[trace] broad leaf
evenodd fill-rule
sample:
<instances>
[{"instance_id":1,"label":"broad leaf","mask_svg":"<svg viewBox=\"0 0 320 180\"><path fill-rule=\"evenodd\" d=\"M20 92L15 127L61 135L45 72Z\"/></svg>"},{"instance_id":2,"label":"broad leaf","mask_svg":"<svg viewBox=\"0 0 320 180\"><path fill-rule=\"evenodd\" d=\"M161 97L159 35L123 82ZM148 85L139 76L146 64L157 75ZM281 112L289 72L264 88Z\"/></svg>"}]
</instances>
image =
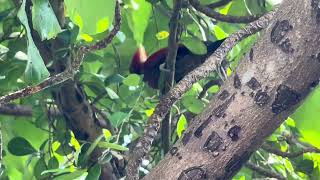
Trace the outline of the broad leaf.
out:
<instances>
[{"instance_id":1,"label":"broad leaf","mask_svg":"<svg viewBox=\"0 0 320 180\"><path fill-rule=\"evenodd\" d=\"M22 156L32 154L36 152L37 152L35 148L25 139L21 137L16 137L12 139L8 142L8 149L11 154L18 156Z\"/></svg>"},{"instance_id":2,"label":"broad leaf","mask_svg":"<svg viewBox=\"0 0 320 180\"><path fill-rule=\"evenodd\" d=\"M98 146L101 148L108 148L120 151L126 151L130 150L128 148L115 143L103 142L99 142Z\"/></svg>"},{"instance_id":3,"label":"broad leaf","mask_svg":"<svg viewBox=\"0 0 320 180\"><path fill-rule=\"evenodd\" d=\"M73 22L77 24L79 26L82 33L91 34L91 35L95 34L100 33L108 29L112 23L114 15L115 0L89 0L91 1L85 0L67 0L65 2L67 9L68 14Z\"/></svg>"},{"instance_id":4,"label":"broad leaf","mask_svg":"<svg viewBox=\"0 0 320 180\"><path fill-rule=\"evenodd\" d=\"M39 159L35 165L34 170L34 176L38 179L43 179L48 178L50 174L42 174L43 171L47 170L47 166L44 158L42 157L43 158Z\"/></svg>"},{"instance_id":5,"label":"broad leaf","mask_svg":"<svg viewBox=\"0 0 320 180\"><path fill-rule=\"evenodd\" d=\"M67 174L65 174L61 175L53 179L54 180L73 180L79 177L84 173L87 171L83 170L78 170L71 173Z\"/></svg>"},{"instance_id":6,"label":"broad leaf","mask_svg":"<svg viewBox=\"0 0 320 180\"><path fill-rule=\"evenodd\" d=\"M176 131L179 138L181 138L182 135L186 128L187 128L188 124L185 116L182 114L179 119L177 125Z\"/></svg>"},{"instance_id":7,"label":"broad leaf","mask_svg":"<svg viewBox=\"0 0 320 180\"><path fill-rule=\"evenodd\" d=\"M200 39L191 37L187 37L182 39L182 42L192 53L200 55L203 55L207 53L207 48L206 46Z\"/></svg>"},{"instance_id":8,"label":"broad leaf","mask_svg":"<svg viewBox=\"0 0 320 180\"><path fill-rule=\"evenodd\" d=\"M28 47L27 51L28 57L28 61L27 66L25 72L25 78L26 82L33 84L36 84L42 81L46 78L49 77L49 73L39 52L32 38L30 27L28 22L27 15L25 10L26 0L23 0L22 4L18 12L18 17L21 22L24 26L26 30L28 41Z\"/></svg>"},{"instance_id":9,"label":"broad leaf","mask_svg":"<svg viewBox=\"0 0 320 180\"><path fill-rule=\"evenodd\" d=\"M131 0L129 4L128 3L126 7L127 9L126 13L126 17L129 27L133 34L134 38L138 44L143 42L144 34L145 31L151 14L151 4L145 0Z\"/></svg>"},{"instance_id":10,"label":"broad leaf","mask_svg":"<svg viewBox=\"0 0 320 180\"><path fill-rule=\"evenodd\" d=\"M128 115L127 113L121 112L116 112L112 114L110 118L109 118L113 127L117 127L125 120Z\"/></svg>"},{"instance_id":11,"label":"broad leaf","mask_svg":"<svg viewBox=\"0 0 320 180\"><path fill-rule=\"evenodd\" d=\"M61 31L61 28L53 10L48 0L33 0L32 15L32 20L34 29L38 32L42 40L50 39L56 37L58 33L62 32Z\"/></svg>"},{"instance_id":12,"label":"broad leaf","mask_svg":"<svg viewBox=\"0 0 320 180\"><path fill-rule=\"evenodd\" d=\"M138 86L140 82L140 76L136 74L131 74L123 80L123 83L128 86Z\"/></svg>"},{"instance_id":13,"label":"broad leaf","mask_svg":"<svg viewBox=\"0 0 320 180\"><path fill-rule=\"evenodd\" d=\"M204 108L205 107L203 102L196 97L194 96L189 95L182 98L182 104L191 112L197 114L201 113Z\"/></svg>"},{"instance_id":14,"label":"broad leaf","mask_svg":"<svg viewBox=\"0 0 320 180\"><path fill-rule=\"evenodd\" d=\"M119 99L119 97L116 92L115 92L110 88L107 87L105 88L108 95L111 99Z\"/></svg>"},{"instance_id":15,"label":"broad leaf","mask_svg":"<svg viewBox=\"0 0 320 180\"><path fill-rule=\"evenodd\" d=\"M320 120L319 122L320 112L319 110L320 106L319 102L320 96L320 89L318 86L308 97L304 102L296 111L291 117L292 118L296 121L296 126L300 131L306 141L311 144L319 148L320 146L320 142L319 138L320 134Z\"/></svg>"},{"instance_id":16,"label":"broad leaf","mask_svg":"<svg viewBox=\"0 0 320 180\"><path fill-rule=\"evenodd\" d=\"M54 169L59 168L59 163L56 157L54 156L50 158L48 162L48 169Z\"/></svg>"},{"instance_id":17,"label":"broad leaf","mask_svg":"<svg viewBox=\"0 0 320 180\"><path fill-rule=\"evenodd\" d=\"M89 175L87 175L85 180L99 180L99 177L101 173L101 166L99 164L95 164L94 166L89 169L88 174Z\"/></svg>"}]
</instances>

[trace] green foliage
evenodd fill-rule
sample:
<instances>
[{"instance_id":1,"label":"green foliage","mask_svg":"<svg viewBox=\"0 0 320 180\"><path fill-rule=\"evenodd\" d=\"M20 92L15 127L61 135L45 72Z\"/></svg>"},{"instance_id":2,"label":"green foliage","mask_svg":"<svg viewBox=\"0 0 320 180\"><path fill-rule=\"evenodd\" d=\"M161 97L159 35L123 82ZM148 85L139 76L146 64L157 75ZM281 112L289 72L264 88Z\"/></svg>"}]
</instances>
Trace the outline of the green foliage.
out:
<instances>
[{"instance_id":1,"label":"green foliage","mask_svg":"<svg viewBox=\"0 0 320 180\"><path fill-rule=\"evenodd\" d=\"M319 109L319 105L318 101L320 97L320 89L318 86L309 96L306 100L291 117L295 120L296 120L296 125L303 136L305 141L319 148L320 148L320 142L319 138L320 134L320 124L319 120L320 114Z\"/></svg>"},{"instance_id":2,"label":"green foliage","mask_svg":"<svg viewBox=\"0 0 320 180\"><path fill-rule=\"evenodd\" d=\"M109 119L110 119L111 124L112 122L113 127L119 127L126 119L128 115L127 113L121 112L116 112L112 114Z\"/></svg>"},{"instance_id":3,"label":"green foliage","mask_svg":"<svg viewBox=\"0 0 320 180\"><path fill-rule=\"evenodd\" d=\"M8 149L11 154L18 156L22 156L31 154L37 152L33 146L25 139L21 137L16 137L9 141L8 145Z\"/></svg>"},{"instance_id":4,"label":"green foliage","mask_svg":"<svg viewBox=\"0 0 320 180\"><path fill-rule=\"evenodd\" d=\"M181 115L177 123L177 125L176 132L179 138L181 138L183 133L187 128L188 124L185 116L183 115Z\"/></svg>"},{"instance_id":5,"label":"green foliage","mask_svg":"<svg viewBox=\"0 0 320 180\"><path fill-rule=\"evenodd\" d=\"M94 166L89 169L88 174L89 175L87 175L85 180L99 180L99 177L101 173L101 166L99 164L95 164Z\"/></svg>"},{"instance_id":6,"label":"green foliage","mask_svg":"<svg viewBox=\"0 0 320 180\"><path fill-rule=\"evenodd\" d=\"M78 25L80 27L81 33L89 34L92 35L103 32L108 29L109 29L112 24L114 13L115 1L109 0L111 1L99 0L93 0L89 1L85 0L71 1L71 0L65 2L66 8L67 8L67 12L72 21Z\"/></svg>"},{"instance_id":7,"label":"green foliage","mask_svg":"<svg viewBox=\"0 0 320 180\"><path fill-rule=\"evenodd\" d=\"M207 53L207 49L205 45L202 41L197 38L189 37L187 37L182 39L182 44L186 46L192 53L202 55Z\"/></svg>"},{"instance_id":8,"label":"green foliage","mask_svg":"<svg viewBox=\"0 0 320 180\"><path fill-rule=\"evenodd\" d=\"M134 74L131 74L123 80L123 83L128 86L138 86L140 82L140 77L138 75Z\"/></svg>"},{"instance_id":9,"label":"green foliage","mask_svg":"<svg viewBox=\"0 0 320 180\"><path fill-rule=\"evenodd\" d=\"M26 0L23 0L23 2L18 13L18 17L21 22L24 26L26 30L27 34L28 44L28 48L27 52L28 56L28 61L27 66L25 72L25 76L26 82L33 84L39 83L40 82L49 76L49 73L39 52L33 40L30 27L25 9Z\"/></svg>"},{"instance_id":10,"label":"green foliage","mask_svg":"<svg viewBox=\"0 0 320 180\"><path fill-rule=\"evenodd\" d=\"M139 44L144 44L149 55L167 46L169 31L169 15L172 9L173 0L123 0L121 5L122 13L122 23L120 31L110 45L105 49L87 54L77 76L73 79L83 87L88 102L100 111L93 111L99 121L106 121L107 126L98 137L90 142L79 138L76 132L72 132L69 123L65 118L65 112L57 116L47 113L58 111L56 102L52 96L52 90L58 90L59 86L50 88L29 98L19 100L14 103L33 108L33 117L0 116L0 120L5 154L3 158L4 172L0 179L75 179L98 180L103 165L128 153L128 146L142 134L150 116L161 98L158 91L150 88L143 81L144 77L128 72L131 59ZM48 68L51 72L56 62L62 63L79 44L90 44L104 38L113 27L115 0L64 0L67 15L66 24L60 28L58 21L48 0L32 0L32 24L27 19L30 14L25 10L26 0L19 9L10 1L0 1L0 94L3 95L31 84L39 83L49 76ZM315 146L319 148L319 114L318 110L319 88L316 88L299 109L276 131L264 142L273 148L289 153L298 151ZM181 13L182 32L180 42L195 54L204 54L208 51L202 40L213 41L224 38L241 28L243 24L232 24L215 21L189 7ZM316 153L305 153L299 157L287 158L260 149L250 157L250 162L279 174L291 180L299 180L320 179L320 155ZM220 86L214 85L205 90L207 83L220 77L216 72L196 83L192 87L172 109L172 144L181 138L194 116L201 113L213 96L219 92ZM219 13L237 16L264 13L272 8L271 0L267 2L260 0L234 0L225 6L216 9ZM232 73L245 53L252 47L259 37L258 34L247 38L238 44L226 57L229 64L228 74ZM261 175L244 166L233 179L238 180L265 178ZM156 140L150 154L153 160L146 168L154 167L163 157L160 142ZM93 163L90 158L95 152L96 147L103 150L103 154ZM209 4L219 0L201 0L201 4ZM45 49L53 59L44 59L48 54L39 53ZM37 33L41 40L36 39L33 33ZM59 47L51 47L58 41Z\"/></svg>"},{"instance_id":11,"label":"green foliage","mask_svg":"<svg viewBox=\"0 0 320 180\"><path fill-rule=\"evenodd\" d=\"M43 171L45 171L47 167L45 166L47 166L44 158L40 158L35 165L34 170L34 176L38 179L45 179L49 177L49 174L43 174Z\"/></svg>"},{"instance_id":12,"label":"green foliage","mask_svg":"<svg viewBox=\"0 0 320 180\"><path fill-rule=\"evenodd\" d=\"M84 170L76 170L76 171L66 174L64 174L60 175L53 179L56 180L73 180L80 177L81 176L87 171Z\"/></svg>"},{"instance_id":13,"label":"green foliage","mask_svg":"<svg viewBox=\"0 0 320 180\"><path fill-rule=\"evenodd\" d=\"M129 149L120 145L119 145L115 143L104 142L100 142L98 145L99 147L108 149L109 148L114 150L123 151L128 151Z\"/></svg>"},{"instance_id":14,"label":"green foliage","mask_svg":"<svg viewBox=\"0 0 320 180\"><path fill-rule=\"evenodd\" d=\"M48 0L34 0L33 2L32 13L32 17L33 27L39 34L42 40L45 40L53 38L57 36L57 34L61 32L61 29L58 21L54 13Z\"/></svg>"},{"instance_id":15,"label":"green foliage","mask_svg":"<svg viewBox=\"0 0 320 180\"><path fill-rule=\"evenodd\" d=\"M142 43L144 38L144 33L146 28L148 24L148 22L151 12L151 4L147 2L144 0L127 0L126 9L125 13L127 22L130 29L133 34L133 36L137 43Z\"/></svg>"}]
</instances>

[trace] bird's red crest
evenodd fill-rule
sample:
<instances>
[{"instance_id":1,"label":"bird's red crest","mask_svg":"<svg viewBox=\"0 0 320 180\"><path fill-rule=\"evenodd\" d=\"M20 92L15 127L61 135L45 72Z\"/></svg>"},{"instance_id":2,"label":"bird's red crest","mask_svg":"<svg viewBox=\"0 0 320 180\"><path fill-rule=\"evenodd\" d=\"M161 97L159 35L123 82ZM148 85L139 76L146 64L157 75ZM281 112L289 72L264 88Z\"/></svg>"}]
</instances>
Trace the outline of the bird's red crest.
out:
<instances>
[{"instance_id":1,"label":"bird's red crest","mask_svg":"<svg viewBox=\"0 0 320 180\"><path fill-rule=\"evenodd\" d=\"M143 68L144 64L147 59L147 54L144 47L141 45L140 44L132 59L130 67L130 71L131 73L142 74L143 72Z\"/></svg>"}]
</instances>

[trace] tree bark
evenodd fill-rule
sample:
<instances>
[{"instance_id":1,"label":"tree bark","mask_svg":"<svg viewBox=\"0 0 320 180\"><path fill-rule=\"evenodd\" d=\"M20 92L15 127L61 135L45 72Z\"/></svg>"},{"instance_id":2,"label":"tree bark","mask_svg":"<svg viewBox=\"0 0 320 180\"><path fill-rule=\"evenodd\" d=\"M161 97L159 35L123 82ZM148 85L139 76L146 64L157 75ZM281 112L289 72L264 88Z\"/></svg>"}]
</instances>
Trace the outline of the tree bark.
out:
<instances>
[{"instance_id":1,"label":"tree bark","mask_svg":"<svg viewBox=\"0 0 320 180\"><path fill-rule=\"evenodd\" d=\"M69 128L73 131L77 139L92 142L99 136L102 134L102 130L98 123L98 121L92 108L87 98L85 93L80 85L74 80L69 80L54 90L53 91L53 95L58 107L58 108L64 117L67 123ZM55 52L55 50L61 48L63 43L57 39L51 40L51 47L49 48L47 42L40 40L39 36L36 31L32 29L32 35L41 55L44 60L46 64L53 60L54 60L54 68L49 68L51 75L57 74L61 72L67 68L70 64L70 56L65 56L67 57L57 59ZM64 0L50 0L50 3L53 9L61 27L63 28L65 24L65 11ZM112 180L117 179L113 171L113 168L109 162L103 166L100 178L105 179ZM91 156L91 161L97 161L97 158L101 155L102 151L101 149L96 149ZM31 10L27 8L29 24L32 25ZM32 0L27 0L27 7L30 7L32 4Z\"/></svg>"},{"instance_id":2,"label":"tree bark","mask_svg":"<svg viewBox=\"0 0 320 180\"><path fill-rule=\"evenodd\" d=\"M13 104L8 104L4 105L0 105L0 115L18 116L27 116L31 117L33 115L33 111L32 107L28 106L19 105ZM51 108L53 109L48 109L48 115L53 116L61 116L61 113L55 108Z\"/></svg>"},{"instance_id":3,"label":"tree bark","mask_svg":"<svg viewBox=\"0 0 320 180\"><path fill-rule=\"evenodd\" d=\"M67 123L69 128L74 132L77 139L93 142L102 134L102 129L99 125L98 120L86 96L86 94L80 85L76 80L69 80L61 85L53 94L59 108L62 113ZM65 17L64 0L49 0L53 8L61 26L64 26L65 21ZM70 64L70 56L54 60L55 71L50 74L57 74L63 72ZM101 172L100 179L106 179L111 180L116 179L113 169L110 163L108 163L104 165L103 164ZM101 155L103 151L102 149L95 149L91 157L91 161L96 162ZM59 40L54 40L52 43L53 49L57 49L61 48ZM52 57L55 57L54 51L52 51Z\"/></svg>"},{"instance_id":4,"label":"tree bark","mask_svg":"<svg viewBox=\"0 0 320 180\"><path fill-rule=\"evenodd\" d=\"M224 179L231 179L235 175L250 156L263 142L298 106L310 92L320 77L320 52L319 48L320 40L320 15L319 0L286 0L281 5L273 21L259 41L242 60L234 73L221 88L221 92L212 100L204 112L195 118L182 139L178 141L166 156L144 179Z\"/></svg>"}]
</instances>

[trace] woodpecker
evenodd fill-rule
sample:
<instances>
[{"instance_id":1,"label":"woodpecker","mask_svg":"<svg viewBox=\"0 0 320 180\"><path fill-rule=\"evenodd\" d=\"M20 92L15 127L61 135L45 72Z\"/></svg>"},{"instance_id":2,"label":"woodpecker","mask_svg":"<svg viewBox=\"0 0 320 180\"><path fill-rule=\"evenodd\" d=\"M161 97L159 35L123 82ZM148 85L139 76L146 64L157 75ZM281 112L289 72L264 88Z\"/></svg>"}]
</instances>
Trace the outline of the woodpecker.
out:
<instances>
[{"instance_id":1,"label":"woodpecker","mask_svg":"<svg viewBox=\"0 0 320 180\"><path fill-rule=\"evenodd\" d=\"M143 73L144 77L143 80L151 87L158 90L158 86L160 74L160 66L165 62L168 51L168 48L163 48L154 53L148 57L144 47L140 45L134 55L131 62L130 68L130 72L142 75ZM181 80L186 74L194 69L203 63L206 59L208 57L220 46L225 39L224 39L213 42L204 42L207 47L207 54L201 55L194 54L184 46L180 45L177 51L177 54L175 68L175 81L177 82Z\"/></svg>"}]
</instances>

